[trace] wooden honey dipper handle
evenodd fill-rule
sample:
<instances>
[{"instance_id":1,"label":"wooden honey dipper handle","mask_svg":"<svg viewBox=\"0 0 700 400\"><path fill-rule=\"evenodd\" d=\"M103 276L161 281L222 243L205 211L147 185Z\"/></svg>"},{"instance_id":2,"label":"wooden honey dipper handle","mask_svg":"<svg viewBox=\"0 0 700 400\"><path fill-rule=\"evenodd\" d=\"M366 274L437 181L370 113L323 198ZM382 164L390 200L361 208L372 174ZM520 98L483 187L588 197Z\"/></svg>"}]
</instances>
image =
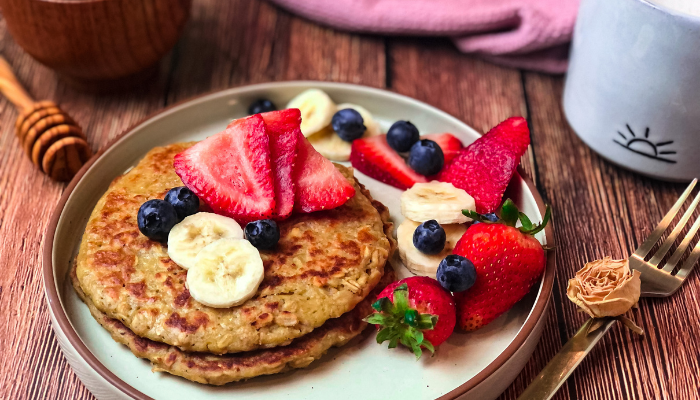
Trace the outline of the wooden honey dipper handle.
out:
<instances>
[{"instance_id":1,"label":"wooden honey dipper handle","mask_svg":"<svg viewBox=\"0 0 700 400\"><path fill-rule=\"evenodd\" d=\"M9 100L13 103L19 112L24 112L31 109L35 102L22 86L13 72L10 66L4 57L0 56L0 92Z\"/></svg>"},{"instance_id":2,"label":"wooden honey dipper handle","mask_svg":"<svg viewBox=\"0 0 700 400\"><path fill-rule=\"evenodd\" d=\"M91 150L81 129L73 119L50 101L35 102L18 81L9 64L4 58L0 55L0 92L15 105L20 114L15 125L16 133L25 152L36 166L53 179L59 181L65 181L70 180L91 156Z\"/></svg>"}]
</instances>

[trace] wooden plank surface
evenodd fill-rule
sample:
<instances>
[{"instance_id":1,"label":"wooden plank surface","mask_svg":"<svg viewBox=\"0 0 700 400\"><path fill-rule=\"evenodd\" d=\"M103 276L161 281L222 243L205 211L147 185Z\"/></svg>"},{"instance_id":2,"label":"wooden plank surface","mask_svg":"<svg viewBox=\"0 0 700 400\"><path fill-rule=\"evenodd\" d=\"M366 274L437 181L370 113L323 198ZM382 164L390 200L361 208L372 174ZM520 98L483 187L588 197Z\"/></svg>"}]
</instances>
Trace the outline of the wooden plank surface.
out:
<instances>
[{"instance_id":1,"label":"wooden plank surface","mask_svg":"<svg viewBox=\"0 0 700 400\"><path fill-rule=\"evenodd\" d=\"M160 73L150 85L128 93L97 96L74 91L51 72L25 55L8 34L4 20L0 20L0 52L13 64L21 81L37 99L54 99L84 127L94 150L137 121L167 105L204 93L249 83L297 79L333 80L387 88L439 107L483 132L510 115L528 116L534 143L523 165L555 212L558 275L543 337L532 359L500 399L514 399L585 320L565 298L566 280L588 260L608 255L624 257L643 240L684 187L645 179L608 164L586 148L565 123L560 104L563 79L499 67L458 53L449 42L438 39L389 38L343 33L316 25L260 1L237 0L233 1L196 0L190 22L175 50L160 63ZM22 152L12 131L16 114L7 101L0 101L0 275L0 399L93 399L67 365L53 335L43 294L40 267L41 244L48 219L65 185L54 183L36 171ZM695 399L699 397L699 346L696 338L700 335L699 278L695 273L673 299L644 299L634 316L648 334L641 338L616 327L582 364L555 398L560 399Z\"/></svg>"}]
</instances>

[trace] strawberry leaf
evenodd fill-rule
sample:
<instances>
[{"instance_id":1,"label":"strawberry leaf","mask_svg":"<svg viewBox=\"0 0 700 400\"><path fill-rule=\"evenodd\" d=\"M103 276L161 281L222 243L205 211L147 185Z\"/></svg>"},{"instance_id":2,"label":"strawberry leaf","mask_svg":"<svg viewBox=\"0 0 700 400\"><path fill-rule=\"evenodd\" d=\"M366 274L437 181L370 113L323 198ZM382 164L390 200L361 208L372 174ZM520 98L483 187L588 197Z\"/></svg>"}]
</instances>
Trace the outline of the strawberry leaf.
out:
<instances>
[{"instance_id":1,"label":"strawberry leaf","mask_svg":"<svg viewBox=\"0 0 700 400\"><path fill-rule=\"evenodd\" d=\"M519 211L516 205L511 199L507 199L501 207L500 212L500 217L504 224L510 226L515 226L518 220L519 216Z\"/></svg>"},{"instance_id":2,"label":"strawberry leaf","mask_svg":"<svg viewBox=\"0 0 700 400\"><path fill-rule=\"evenodd\" d=\"M526 230L532 230L533 228L533 224L526 214L519 212L519 218L523 228Z\"/></svg>"},{"instance_id":3,"label":"strawberry leaf","mask_svg":"<svg viewBox=\"0 0 700 400\"><path fill-rule=\"evenodd\" d=\"M544 229L551 218L551 208L547 204L545 215L543 219L542 223L538 224L534 226L530 229L522 229L526 227L523 224L523 227L519 229L525 234L532 235L534 235Z\"/></svg>"}]
</instances>

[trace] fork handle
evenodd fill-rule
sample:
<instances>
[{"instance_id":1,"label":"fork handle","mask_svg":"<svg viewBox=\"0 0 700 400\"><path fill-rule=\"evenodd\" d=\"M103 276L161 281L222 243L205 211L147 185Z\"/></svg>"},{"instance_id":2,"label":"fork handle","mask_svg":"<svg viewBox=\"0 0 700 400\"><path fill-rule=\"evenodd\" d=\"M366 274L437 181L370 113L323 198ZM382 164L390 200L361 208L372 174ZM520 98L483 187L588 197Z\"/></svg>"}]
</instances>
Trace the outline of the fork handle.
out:
<instances>
[{"instance_id":1,"label":"fork handle","mask_svg":"<svg viewBox=\"0 0 700 400\"><path fill-rule=\"evenodd\" d=\"M595 331L587 334L588 328L595 320L589 319L579 330L562 348L550 361L540 373L518 398L518 400L550 400L566 380L586 356L603 337L614 324L617 320L613 318L606 318L602 326Z\"/></svg>"}]
</instances>

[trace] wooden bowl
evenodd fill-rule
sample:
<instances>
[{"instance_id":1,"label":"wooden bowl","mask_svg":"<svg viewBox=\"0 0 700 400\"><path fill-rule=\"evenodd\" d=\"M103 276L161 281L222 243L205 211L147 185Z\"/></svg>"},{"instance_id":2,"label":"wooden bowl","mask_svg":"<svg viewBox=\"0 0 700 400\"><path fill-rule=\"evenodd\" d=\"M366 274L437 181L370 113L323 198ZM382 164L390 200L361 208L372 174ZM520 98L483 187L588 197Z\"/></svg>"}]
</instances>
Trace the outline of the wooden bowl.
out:
<instances>
[{"instance_id":1,"label":"wooden bowl","mask_svg":"<svg viewBox=\"0 0 700 400\"><path fill-rule=\"evenodd\" d=\"M154 66L175 44L181 33L190 13L191 0L0 0L0 6L10 32L19 45L38 61L55 70L71 81L84 85L90 85L107 81L127 81Z\"/></svg>"}]
</instances>

